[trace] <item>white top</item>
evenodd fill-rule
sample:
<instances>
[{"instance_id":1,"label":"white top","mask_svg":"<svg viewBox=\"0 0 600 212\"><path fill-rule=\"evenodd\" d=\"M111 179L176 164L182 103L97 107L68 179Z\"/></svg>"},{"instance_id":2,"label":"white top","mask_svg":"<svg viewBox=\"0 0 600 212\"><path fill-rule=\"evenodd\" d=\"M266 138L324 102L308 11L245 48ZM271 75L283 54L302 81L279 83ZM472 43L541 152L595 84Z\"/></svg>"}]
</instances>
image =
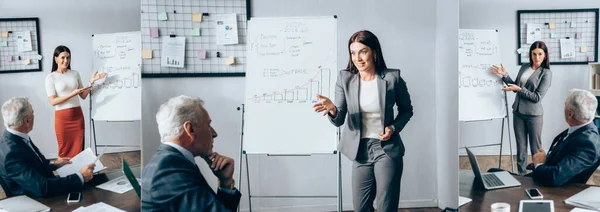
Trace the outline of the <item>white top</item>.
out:
<instances>
[{"instance_id":1,"label":"white top","mask_svg":"<svg viewBox=\"0 0 600 212\"><path fill-rule=\"evenodd\" d=\"M526 70L525 70L521 76L520 81L521 83L521 87L525 86L526 83L529 78L534 72L535 70L534 71L531 67Z\"/></svg>"},{"instance_id":2,"label":"white top","mask_svg":"<svg viewBox=\"0 0 600 212\"><path fill-rule=\"evenodd\" d=\"M47 76L45 80L45 84L46 92L48 97L53 96L59 97L68 95L76 89L84 88L81 79L81 78L78 72L73 70L68 70L63 74L56 71L51 73ZM70 98L64 102L55 106L55 110L59 110L71 108L80 106L79 97L75 96Z\"/></svg>"},{"instance_id":3,"label":"white top","mask_svg":"<svg viewBox=\"0 0 600 212\"><path fill-rule=\"evenodd\" d=\"M381 123L381 110L379 102L379 97L378 93L377 80L375 79L370 81L365 81L361 80L359 87L359 109L362 115L362 131L361 138L372 138L379 139L378 133L383 133L383 127Z\"/></svg>"}]
</instances>

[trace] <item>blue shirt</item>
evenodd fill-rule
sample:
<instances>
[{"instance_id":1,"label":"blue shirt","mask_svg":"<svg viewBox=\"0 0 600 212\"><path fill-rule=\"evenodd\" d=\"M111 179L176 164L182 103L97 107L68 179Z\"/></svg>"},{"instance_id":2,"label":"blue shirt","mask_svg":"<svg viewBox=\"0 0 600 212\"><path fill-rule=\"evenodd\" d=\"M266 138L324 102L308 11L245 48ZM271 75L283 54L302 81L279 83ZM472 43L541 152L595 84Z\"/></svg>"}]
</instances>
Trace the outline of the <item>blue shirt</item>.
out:
<instances>
[{"instance_id":1,"label":"blue shirt","mask_svg":"<svg viewBox=\"0 0 600 212\"><path fill-rule=\"evenodd\" d=\"M196 166L198 165L195 162L193 154L188 150L172 142L166 141L168 142L163 142L163 143L172 147L179 151L181 154L193 164ZM236 190L235 189L231 189L220 187L218 189L229 194L234 195L236 194Z\"/></svg>"},{"instance_id":2,"label":"blue shirt","mask_svg":"<svg viewBox=\"0 0 600 212\"><path fill-rule=\"evenodd\" d=\"M41 156L39 155L37 155L37 153L33 147L32 145L34 145L29 141L31 140L29 135L28 134L17 131L10 128L6 128L6 130L14 135L15 135L22 138L23 140L37 156L39 160L41 160ZM81 180L82 184L84 183L84 179L81 173L78 172L76 173L80 180ZM41 162L44 163L44 161Z\"/></svg>"}]
</instances>

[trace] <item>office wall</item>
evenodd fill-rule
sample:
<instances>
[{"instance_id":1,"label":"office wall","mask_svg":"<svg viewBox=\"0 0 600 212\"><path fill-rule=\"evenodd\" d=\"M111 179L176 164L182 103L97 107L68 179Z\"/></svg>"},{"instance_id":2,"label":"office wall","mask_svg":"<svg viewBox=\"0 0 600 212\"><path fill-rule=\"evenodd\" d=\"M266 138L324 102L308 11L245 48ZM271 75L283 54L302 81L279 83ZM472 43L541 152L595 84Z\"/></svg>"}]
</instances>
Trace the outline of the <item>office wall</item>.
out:
<instances>
[{"instance_id":1,"label":"office wall","mask_svg":"<svg viewBox=\"0 0 600 212\"><path fill-rule=\"evenodd\" d=\"M33 106L36 118L34 129L30 134L36 145L46 157L53 158L57 156L57 143L54 128L54 110L48 101L44 86L45 76L50 73L54 48L59 45L65 45L69 47L72 53L72 69L80 72L82 81L86 82L91 78L92 70L92 51L91 34L133 31L140 31L140 1L134 0L79 1L75 0L48 1L44 0L31 0L11 1L0 1L0 18L39 17L39 22L43 72L0 74L0 103L14 96L28 96ZM97 143L139 145L140 139L140 121L135 122L117 123L96 122L96 129ZM89 106L89 98L85 100L80 100L86 121L86 129L85 134L86 146L89 146L90 125ZM133 150L137 148L109 148L107 152Z\"/></svg>"},{"instance_id":2,"label":"office wall","mask_svg":"<svg viewBox=\"0 0 600 212\"><path fill-rule=\"evenodd\" d=\"M450 60L436 60L437 41L446 42L442 37L435 37L436 31L453 32L458 24L451 21L437 24L447 18L457 21L457 11L446 11L436 18L436 11L444 10L444 6L453 6L457 9L457 2L447 3L440 1L379 1L375 4L362 1L321 1L317 0L299 1L264 0L252 2L252 17L285 17L338 15L338 66L341 70L347 62L347 40L351 34L359 30L366 29L373 31L380 39L388 67L401 68L403 77L407 82L415 114L401 134L407 150L404 159L404 173L402 181L401 207L436 207L438 203L438 193L437 184L446 181L436 176L438 166L438 162L449 162L450 157L455 159L456 153L439 156L437 150L446 150L435 147L442 142L452 142L434 135L437 127L443 127L447 124L455 126L455 118L450 115L444 116L444 124L436 125L436 114L451 113L457 111L457 90L454 82L436 84L441 78L436 76L437 72L447 71L449 67L456 67L456 62ZM156 150L160 143L154 115L161 104L171 97L182 94L199 96L205 100L205 105L211 116L213 125L219 134L215 141L215 151L233 157L239 163L241 115L235 108L244 103L245 78L228 77L230 78L196 78L152 79L144 78L143 106L143 161L147 162ZM249 155L250 178L252 195L336 195L336 155L325 155L305 157L273 157ZM336 199L252 199L252 209L296 211L319 211L336 209ZM345 211L352 209L351 182L351 161L342 156L342 166L343 202ZM245 170L241 189L242 195L241 209L248 209ZM457 42L455 38L451 43L439 45L446 52L455 52ZM437 95L436 91L456 90L453 98ZM443 191L445 199L451 198L452 188L447 186ZM446 110L436 110L434 105L455 104ZM210 173L205 164L197 159L203 173ZM216 186L216 178L207 178L212 186ZM453 136L452 128L448 128L444 135ZM457 73L449 73L449 77Z\"/></svg>"},{"instance_id":3,"label":"office wall","mask_svg":"<svg viewBox=\"0 0 600 212\"><path fill-rule=\"evenodd\" d=\"M446 208L458 208L458 202L459 180L458 177L458 104L458 81L448 79L456 79L458 76L458 57L457 53L458 47L459 0L437 0L436 7L435 58L435 134L437 163L436 170L439 207L443 209Z\"/></svg>"},{"instance_id":4,"label":"office wall","mask_svg":"<svg viewBox=\"0 0 600 212\"><path fill-rule=\"evenodd\" d=\"M516 76L520 67L517 63L516 43L517 41L516 10L555 9L600 8L600 1L591 0L554 1L532 0L527 1L509 0L460 0L460 29L498 29L500 33L500 48L503 65L511 76ZM576 88L587 89L588 85L588 65L552 65L553 79L551 86L542 101L545 114L543 119L542 140L543 149L548 149L554 137L569 126L564 121L563 109L564 103L570 89ZM501 128L502 120L498 120L466 123L460 123L460 146L481 144L500 143ZM514 101L515 94L509 92L508 99L510 118L510 131L512 142L513 154L516 154L514 135L512 127L512 111L511 106ZM498 154L499 146L473 149L475 154ZM508 154L510 148L506 138L503 149L503 153ZM508 136L508 132L506 129L503 135ZM460 150L461 154L464 154L464 150Z\"/></svg>"}]
</instances>

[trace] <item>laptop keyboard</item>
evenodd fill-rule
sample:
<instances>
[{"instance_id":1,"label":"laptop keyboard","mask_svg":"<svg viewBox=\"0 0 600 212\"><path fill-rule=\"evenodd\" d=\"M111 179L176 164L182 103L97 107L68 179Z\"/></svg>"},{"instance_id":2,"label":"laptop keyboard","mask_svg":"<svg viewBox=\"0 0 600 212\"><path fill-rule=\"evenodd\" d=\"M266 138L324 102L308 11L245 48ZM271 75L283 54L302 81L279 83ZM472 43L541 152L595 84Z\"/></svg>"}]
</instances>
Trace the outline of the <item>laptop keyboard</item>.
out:
<instances>
[{"instance_id":1,"label":"laptop keyboard","mask_svg":"<svg viewBox=\"0 0 600 212\"><path fill-rule=\"evenodd\" d=\"M487 175L482 175L483 181L487 183L487 185L491 187L504 186L505 184L494 174L485 174Z\"/></svg>"}]
</instances>

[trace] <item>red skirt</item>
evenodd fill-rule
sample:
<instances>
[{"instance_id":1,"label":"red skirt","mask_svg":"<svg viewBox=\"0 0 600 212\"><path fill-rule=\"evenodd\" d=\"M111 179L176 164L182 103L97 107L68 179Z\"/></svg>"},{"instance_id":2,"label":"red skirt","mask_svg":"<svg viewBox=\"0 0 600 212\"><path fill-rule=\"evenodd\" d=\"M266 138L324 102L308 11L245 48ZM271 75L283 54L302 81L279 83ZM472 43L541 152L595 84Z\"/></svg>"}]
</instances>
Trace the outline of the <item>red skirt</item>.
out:
<instances>
[{"instance_id":1,"label":"red skirt","mask_svg":"<svg viewBox=\"0 0 600 212\"><path fill-rule=\"evenodd\" d=\"M81 107L74 107L55 111L55 130L58 143L58 156L62 158L63 157L67 157L71 158L75 156L79 153L83 151L84 135L84 130L85 126L83 113Z\"/></svg>"}]
</instances>

